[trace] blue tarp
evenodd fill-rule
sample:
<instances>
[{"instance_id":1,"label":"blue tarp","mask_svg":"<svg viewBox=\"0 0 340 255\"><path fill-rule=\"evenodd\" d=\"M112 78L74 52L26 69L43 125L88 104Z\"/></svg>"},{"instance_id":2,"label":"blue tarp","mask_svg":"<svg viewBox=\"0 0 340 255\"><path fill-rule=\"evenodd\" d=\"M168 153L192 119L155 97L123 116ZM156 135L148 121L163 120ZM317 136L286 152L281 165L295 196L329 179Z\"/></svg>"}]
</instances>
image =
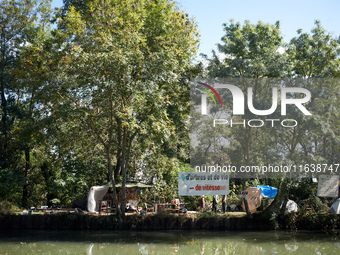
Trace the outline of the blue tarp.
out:
<instances>
[{"instance_id":1,"label":"blue tarp","mask_svg":"<svg viewBox=\"0 0 340 255\"><path fill-rule=\"evenodd\" d=\"M261 189L262 193L262 196L265 197L270 198L270 199L275 197L277 193L277 188L272 187L268 185L257 185L257 187Z\"/></svg>"}]
</instances>

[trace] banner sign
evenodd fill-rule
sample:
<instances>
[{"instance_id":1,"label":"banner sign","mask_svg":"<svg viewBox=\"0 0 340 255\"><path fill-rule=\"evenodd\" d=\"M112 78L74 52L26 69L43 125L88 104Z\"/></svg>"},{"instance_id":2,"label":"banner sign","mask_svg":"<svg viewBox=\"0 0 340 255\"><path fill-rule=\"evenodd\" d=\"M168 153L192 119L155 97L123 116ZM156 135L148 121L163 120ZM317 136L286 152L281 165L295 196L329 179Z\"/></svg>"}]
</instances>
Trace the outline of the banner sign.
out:
<instances>
[{"instance_id":1,"label":"banner sign","mask_svg":"<svg viewBox=\"0 0 340 255\"><path fill-rule=\"evenodd\" d=\"M179 172L178 180L179 194L181 196L189 196L212 195L229 195L229 173L215 172L216 173L210 172L203 172L199 173L195 172Z\"/></svg>"},{"instance_id":2,"label":"banner sign","mask_svg":"<svg viewBox=\"0 0 340 255\"><path fill-rule=\"evenodd\" d=\"M339 175L320 175L319 178L317 194L317 196L322 197L329 197L336 198L338 197L339 183Z\"/></svg>"}]
</instances>

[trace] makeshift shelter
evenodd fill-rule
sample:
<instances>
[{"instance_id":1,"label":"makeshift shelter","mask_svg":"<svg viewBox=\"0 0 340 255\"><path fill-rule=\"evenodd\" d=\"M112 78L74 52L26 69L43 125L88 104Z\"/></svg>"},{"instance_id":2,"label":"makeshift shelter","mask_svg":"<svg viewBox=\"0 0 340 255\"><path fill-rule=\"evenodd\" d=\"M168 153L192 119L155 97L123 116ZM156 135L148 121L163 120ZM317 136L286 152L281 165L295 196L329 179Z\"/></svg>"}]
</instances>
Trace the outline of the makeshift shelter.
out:
<instances>
[{"instance_id":1,"label":"makeshift shelter","mask_svg":"<svg viewBox=\"0 0 340 255\"><path fill-rule=\"evenodd\" d=\"M261 202L262 198L267 198L271 199L275 197L277 193L277 188L272 187L268 185L258 185L255 187L249 187L245 190L248 194L248 196L246 199L248 203L249 210L253 213L261 206ZM245 211L245 206L243 202L242 201L242 206Z\"/></svg>"},{"instance_id":2,"label":"makeshift shelter","mask_svg":"<svg viewBox=\"0 0 340 255\"><path fill-rule=\"evenodd\" d=\"M91 187L88 195L87 206L88 211L93 213L100 211L100 201L105 198L110 201L109 205L113 203L113 199L112 194L107 194L109 189L113 187L111 183L106 183L100 186L95 186ZM151 185L147 185L142 183L131 181L127 181L125 185L126 193L126 199L127 203L131 206L137 207L138 195L141 189L145 188L152 187ZM121 186L122 186L121 182L117 182L115 186L117 190L118 198L119 202L121 199Z\"/></svg>"},{"instance_id":3,"label":"makeshift shelter","mask_svg":"<svg viewBox=\"0 0 340 255\"><path fill-rule=\"evenodd\" d=\"M90 190L88 195L87 204L87 208L90 213L99 212L99 201L103 199L107 192L109 188L110 187L100 186L92 186Z\"/></svg>"},{"instance_id":4,"label":"makeshift shelter","mask_svg":"<svg viewBox=\"0 0 340 255\"><path fill-rule=\"evenodd\" d=\"M260 188L262 192L262 196L266 198L272 199L275 198L275 197L277 193L277 188L269 186L270 185L257 185L257 188Z\"/></svg>"},{"instance_id":5,"label":"makeshift shelter","mask_svg":"<svg viewBox=\"0 0 340 255\"><path fill-rule=\"evenodd\" d=\"M257 211L255 210L261 205L262 193L261 189L257 187L249 187L244 191L248 192L248 196L246 199L248 203L248 204L249 209L252 213ZM244 202L242 205L244 210L245 210L245 207Z\"/></svg>"},{"instance_id":6,"label":"makeshift shelter","mask_svg":"<svg viewBox=\"0 0 340 255\"><path fill-rule=\"evenodd\" d=\"M336 200L332 205L329 211L329 213L331 213L340 214L340 198Z\"/></svg>"}]
</instances>

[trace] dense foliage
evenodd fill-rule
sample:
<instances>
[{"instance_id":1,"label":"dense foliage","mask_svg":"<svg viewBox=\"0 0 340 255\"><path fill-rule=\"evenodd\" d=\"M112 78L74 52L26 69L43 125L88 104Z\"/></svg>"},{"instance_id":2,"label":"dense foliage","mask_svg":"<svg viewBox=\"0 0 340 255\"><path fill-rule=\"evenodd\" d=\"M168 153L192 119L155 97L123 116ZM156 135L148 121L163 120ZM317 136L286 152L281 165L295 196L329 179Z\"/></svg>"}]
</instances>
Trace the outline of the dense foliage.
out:
<instances>
[{"instance_id":1,"label":"dense foliage","mask_svg":"<svg viewBox=\"0 0 340 255\"><path fill-rule=\"evenodd\" d=\"M164 184L171 185L180 166L188 163L188 152L189 78L197 75L200 68L193 64L199 38L195 22L172 1L137 1L131 0L121 1L109 0L105 1L67 1L64 8L52 13L48 2L26 1L2 1L1 8L3 17L1 26L9 30L7 34L2 32L1 96L1 172L0 177L2 197L24 207L55 203L69 206L74 200L86 197L89 187L109 181L114 184L118 180L124 184L127 178L135 178L155 185L155 189L163 188Z\"/></svg>"},{"instance_id":2,"label":"dense foliage","mask_svg":"<svg viewBox=\"0 0 340 255\"><path fill-rule=\"evenodd\" d=\"M194 62L199 39L196 23L171 0L126 0L64 1L64 7L53 11L49 0L3 0L0 4L0 97L0 200L9 202L22 207L57 204L69 207L74 200L85 198L90 187L108 181L125 180L130 178L154 185L153 189L144 192L141 197L145 202L154 200L169 201L177 196L177 172L189 170L189 81L200 73L205 77L252 78L312 77L339 78L339 40L333 37L317 21L311 34L301 32L287 44L283 42L279 22L273 25L260 23L254 25L247 21L243 26L232 21L223 25L225 34L218 46L219 54L213 53L213 59L208 59L208 66L202 71L202 65ZM311 90L327 90L324 100L315 99L312 103L314 125L305 122L301 128L289 129L285 134L270 134L270 130L238 129L226 135L234 139L229 152L222 156L238 165L282 160L283 155L291 161L339 163L340 147L339 126L339 87L329 87L326 83L323 87L310 87ZM313 185L308 182L287 183L284 193L301 200L308 198L306 191ZM232 199L237 198L238 193L247 183L235 180ZM268 88L260 84L254 95L261 97ZM192 209L199 204L196 198L186 198ZM278 180L264 180L263 183L280 185ZM262 153L269 148L271 153Z\"/></svg>"},{"instance_id":3,"label":"dense foliage","mask_svg":"<svg viewBox=\"0 0 340 255\"><path fill-rule=\"evenodd\" d=\"M280 23L276 21L275 25L259 23L255 25L247 21L242 25L232 20L224 25L225 34L222 38L222 43L218 45L219 53L213 52L213 58L204 57L209 63L204 76L211 79L226 78L230 80L234 78L251 78L256 81L253 90L253 104L259 109L270 109L272 102L267 99L271 92L274 79L285 79L292 82L299 81L298 85L304 87L311 91L312 97L310 102L305 106L312 112L312 118L307 118L297 111L292 111L284 117L295 119L299 124L292 128L272 128L268 125L260 128L239 125L230 129L226 129L220 132L221 137L228 140L228 149L219 148L216 158L228 157L224 160L232 165L241 166L276 164L276 165L333 164L339 164L339 108L340 90L338 78L340 73L340 40L334 37L324 29L319 21L315 21L315 27L310 34L297 30L298 35L285 44L280 33ZM282 179L274 185L283 193L276 196L275 203L281 199L292 199L299 201L317 195L312 182L303 180L288 180ZM258 119L262 117L247 111L241 119ZM274 112L270 117L280 119L281 115ZM242 91L247 92L247 84L245 80ZM274 181L261 179L260 182L265 183ZM241 121L239 116L233 116L234 120ZM206 146L215 147L219 145L210 144ZM226 109L230 109L232 105L227 105ZM231 100L223 100L228 104ZM201 148L202 152L207 148ZM300 189L299 193L295 192ZM292 83L292 87L296 86Z\"/></svg>"}]
</instances>

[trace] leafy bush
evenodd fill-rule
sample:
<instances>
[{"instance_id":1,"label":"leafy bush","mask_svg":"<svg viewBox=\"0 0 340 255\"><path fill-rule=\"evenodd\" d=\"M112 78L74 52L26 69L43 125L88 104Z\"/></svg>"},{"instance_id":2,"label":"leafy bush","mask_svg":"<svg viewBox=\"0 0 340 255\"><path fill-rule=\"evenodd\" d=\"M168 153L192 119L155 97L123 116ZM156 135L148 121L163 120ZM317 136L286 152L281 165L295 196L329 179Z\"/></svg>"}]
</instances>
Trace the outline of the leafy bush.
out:
<instances>
[{"instance_id":1,"label":"leafy bush","mask_svg":"<svg viewBox=\"0 0 340 255\"><path fill-rule=\"evenodd\" d=\"M320 198L313 194L309 196L308 200L309 200L312 207L315 211L315 212L322 213L326 213L328 212L330 208L328 207L327 202L323 203Z\"/></svg>"},{"instance_id":2,"label":"leafy bush","mask_svg":"<svg viewBox=\"0 0 340 255\"><path fill-rule=\"evenodd\" d=\"M20 209L18 207L7 201L0 201L0 214L13 214L16 212L14 211L19 211Z\"/></svg>"},{"instance_id":3,"label":"leafy bush","mask_svg":"<svg viewBox=\"0 0 340 255\"><path fill-rule=\"evenodd\" d=\"M260 217L267 222L269 222L272 227L274 227L274 229L278 229L279 228L279 224L277 218L277 214L275 212L271 211L268 212L260 214Z\"/></svg>"}]
</instances>

